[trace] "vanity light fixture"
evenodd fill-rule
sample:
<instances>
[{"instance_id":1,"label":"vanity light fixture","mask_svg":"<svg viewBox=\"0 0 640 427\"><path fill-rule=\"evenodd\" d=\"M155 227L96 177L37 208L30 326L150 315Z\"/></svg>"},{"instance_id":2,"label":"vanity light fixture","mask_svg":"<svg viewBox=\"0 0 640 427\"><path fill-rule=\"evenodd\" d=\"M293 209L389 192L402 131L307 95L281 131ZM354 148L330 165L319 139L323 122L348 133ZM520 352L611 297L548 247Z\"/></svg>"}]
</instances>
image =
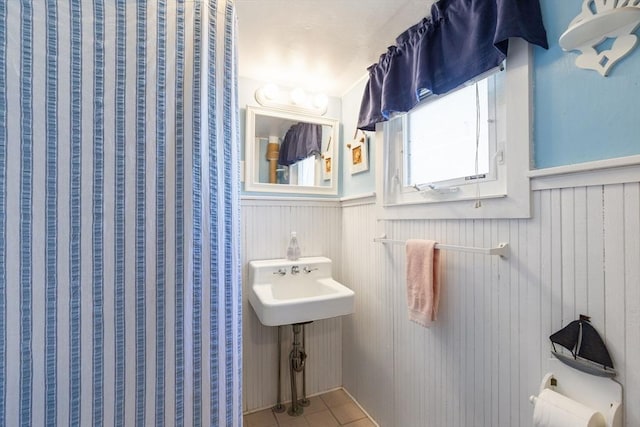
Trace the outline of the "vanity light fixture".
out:
<instances>
[{"instance_id":1,"label":"vanity light fixture","mask_svg":"<svg viewBox=\"0 0 640 427\"><path fill-rule=\"evenodd\" d=\"M265 107L269 107L291 112L303 113L322 116L327 112L328 104L328 97L321 93L310 95L300 88L296 88L287 93L273 84L268 84L257 89L255 93L255 98L258 103Z\"/></svg>"}]
</instances>

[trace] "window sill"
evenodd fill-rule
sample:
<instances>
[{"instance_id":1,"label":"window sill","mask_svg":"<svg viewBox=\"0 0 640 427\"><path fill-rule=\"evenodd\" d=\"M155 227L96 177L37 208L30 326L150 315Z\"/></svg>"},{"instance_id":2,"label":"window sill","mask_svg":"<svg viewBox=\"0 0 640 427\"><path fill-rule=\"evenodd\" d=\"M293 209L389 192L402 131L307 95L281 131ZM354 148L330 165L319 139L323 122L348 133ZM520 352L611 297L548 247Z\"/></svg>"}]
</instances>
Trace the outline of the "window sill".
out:
<instances>
[{"instance_id":1,"label":"window sill","mask_svg":"<svg viewBox=\"0 0 640 427\"><path fill-rule=\"evenodd\" d=\"M486 195L477 199L449 200L402 204L388 204L380 203L378 207L377 218L381 220L405 220L428 219L484 219L527 218L531 217L529 204L504 195ZM481 200L481 207L475 208L475 200Z\"/></svg>"}]
</instances>

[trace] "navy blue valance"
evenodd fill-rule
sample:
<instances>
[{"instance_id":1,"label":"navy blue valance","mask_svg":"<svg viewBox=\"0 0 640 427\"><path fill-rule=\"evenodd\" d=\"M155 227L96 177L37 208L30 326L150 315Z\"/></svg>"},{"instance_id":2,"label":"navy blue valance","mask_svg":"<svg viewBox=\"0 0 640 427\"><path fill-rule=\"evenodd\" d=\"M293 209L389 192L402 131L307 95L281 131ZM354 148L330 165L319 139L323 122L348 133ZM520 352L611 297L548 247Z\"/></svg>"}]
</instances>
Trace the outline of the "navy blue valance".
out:
<instances>
[{"instance_id":1,"label":"navy blue valance","mask_svg":"<svg viewBox=\"0 0 640 427\"><path fill-rule=\"evenodd\" d=\"M321 151L322 137L322 126L318 124L306 123L298 123L291 126L285 135L279 151L279 159L278 163L282 165L289 166L312 155L320 155Z\"/></svg>"},{"instance_id":2,"label":"navy blue valance","mask_svg":"<svg viewBox=\"0 0 640 427\"><path fill-rule=\"evenodd\" d=\"M509 37L520 37L533 44L548 48L546 33L543 24L538 0L441 0L432 5L431 15L407 30L396 39L396 45L389 47L376 64L369 66L369 80L364 91L358 123L358 129L375 131L375 124L387 120L393 112L407 112L418 103L420 94L429 91L434 94L443 94L480 75L500 65L507 56Z\"/></svg>"}]
</instances>

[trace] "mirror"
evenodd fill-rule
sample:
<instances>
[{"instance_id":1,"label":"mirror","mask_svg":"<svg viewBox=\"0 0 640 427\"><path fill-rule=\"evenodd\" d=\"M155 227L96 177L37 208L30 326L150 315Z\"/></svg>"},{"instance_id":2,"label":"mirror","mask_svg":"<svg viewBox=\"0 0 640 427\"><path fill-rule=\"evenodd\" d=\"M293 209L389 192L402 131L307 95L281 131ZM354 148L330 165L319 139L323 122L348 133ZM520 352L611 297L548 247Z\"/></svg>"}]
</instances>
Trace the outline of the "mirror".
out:
<instances>
[{"instance_id":1,"label":"mirror","mask_svg":"<svg viewBox=\"0 0 640 427\"><path fill-rule=\"evenodd\" d=\"M338 185L339 146L338 141L338 120L334 119L262 107L247 106L246 115L245 152L245 191L256 191L260 192L337 195Z\"/></svg>"}]
</instances>

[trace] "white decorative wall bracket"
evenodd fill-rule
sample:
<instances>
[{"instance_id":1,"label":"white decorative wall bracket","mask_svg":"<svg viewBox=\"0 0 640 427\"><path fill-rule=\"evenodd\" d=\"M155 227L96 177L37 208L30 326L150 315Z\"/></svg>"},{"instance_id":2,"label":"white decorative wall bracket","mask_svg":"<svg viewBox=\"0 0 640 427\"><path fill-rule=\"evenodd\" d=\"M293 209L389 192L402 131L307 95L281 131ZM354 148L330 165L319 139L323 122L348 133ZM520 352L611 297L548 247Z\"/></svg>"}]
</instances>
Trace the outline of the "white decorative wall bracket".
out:
<instances>
[{"instance_id":1,"label":"white decorative wall bracket","mask_svg":"<svg viewBox=\"0 0 640 427\"><path fill-rule=\"evenodd\" d=\"M632 52L638 43L638 36L634 34L640 25L640 0L584 0L581 13L571 22L568 28L560 37L559 44L562 49L566 51L577 50L581 52L576 60L576 64L579 68L595 70L603 76L607 76L614 65L619 61ZM603 47L608 39L612 39L610 47Z\"/></svg>"}]
</instances>

